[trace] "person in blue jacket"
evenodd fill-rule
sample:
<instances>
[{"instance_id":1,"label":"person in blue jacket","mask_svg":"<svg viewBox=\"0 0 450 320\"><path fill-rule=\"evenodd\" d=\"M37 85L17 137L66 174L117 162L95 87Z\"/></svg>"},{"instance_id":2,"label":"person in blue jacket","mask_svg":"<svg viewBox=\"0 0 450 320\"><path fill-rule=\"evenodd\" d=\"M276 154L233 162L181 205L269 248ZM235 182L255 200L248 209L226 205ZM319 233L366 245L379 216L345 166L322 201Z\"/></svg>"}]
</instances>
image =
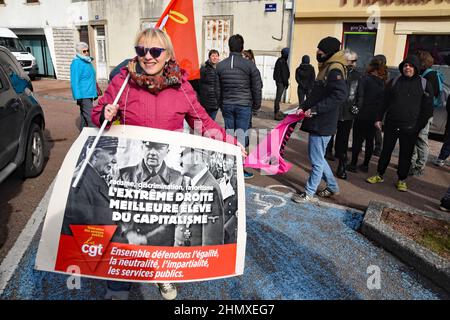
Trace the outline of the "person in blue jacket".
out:
<instances>
[{"instance_id":1,"label":"person in blue jacket","mask_svg":"<svg viewBox=\"0 0 450 320\"><path fill-rule=\"evenodd\" d=\"M85 127L95 127L91 119L91 114L93 106L93 102L97 97L96 73L92 64L93 58L89 56L89 47L85 42L81 42L76 45L76 55L71 64L70 71L71 69L71 85L73 97L77 102L77 104L80 108L80 131Z\"/></svg>"}]
</instances>

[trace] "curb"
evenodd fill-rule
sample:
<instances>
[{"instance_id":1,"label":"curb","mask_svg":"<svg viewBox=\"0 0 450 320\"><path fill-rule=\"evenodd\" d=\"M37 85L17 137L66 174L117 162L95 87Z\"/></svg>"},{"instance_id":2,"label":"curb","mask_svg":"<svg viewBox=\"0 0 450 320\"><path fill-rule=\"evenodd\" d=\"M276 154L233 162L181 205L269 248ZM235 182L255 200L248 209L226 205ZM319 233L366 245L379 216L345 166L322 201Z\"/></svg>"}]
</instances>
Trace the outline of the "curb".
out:
<instances>
[{"instance_id":1,"label":"curb","mask_svg":"<svg viewBox=\"0 0 450 320\"><path fill-rule=\"evenodd\" d=\"M445 217L432 212L424 212L413 208L397 206L389 203L384 203L371 201L367 209L361 228L361 233L384 248L392 253L407 264L413 267L420 273L431 280L437 285L450 292L450 261L445 259L428 249L418 244L414 241L400 234L381 221L381 216L384 209L389 208L412 213L418 215L440 220L450 221L450 217Z\"/></svg>"}]
</instances>

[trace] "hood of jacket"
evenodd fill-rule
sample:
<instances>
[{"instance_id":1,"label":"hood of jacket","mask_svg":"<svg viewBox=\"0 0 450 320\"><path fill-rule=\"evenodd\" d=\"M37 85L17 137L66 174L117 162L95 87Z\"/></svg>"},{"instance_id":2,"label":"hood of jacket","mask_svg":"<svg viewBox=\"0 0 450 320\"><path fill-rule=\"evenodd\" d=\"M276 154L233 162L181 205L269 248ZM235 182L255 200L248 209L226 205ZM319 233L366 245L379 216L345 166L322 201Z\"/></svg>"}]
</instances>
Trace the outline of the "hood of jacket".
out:
<instances>
[{"instance_id":1,"label":"hood of jacket","mask_svg":"<svg viewBox=\"0 0 450 320\"><path fill-rule=\"evenodd\" d=\"M320 63L319 65L319 69L321 70L334 63L339 63L343 65L344 67L347 65L347 61L343 50L339 51L333 55L326 61L324 63Z\"/></svg>"},{"instance_id":2,"label":"hood of jacket","mask_svg":"<svg viewBox=\"0 0 450 320\"><path fill-rule=\"evenodd\" d=\"M403 71L404 64L408 63L414 66L415 72L415 76L419 75L420 73L420 61L418 57L414 55L408 55L405 59L405 60L400 63L399 68L400 73L404 76Z\"/></svg>"}]
</instances>

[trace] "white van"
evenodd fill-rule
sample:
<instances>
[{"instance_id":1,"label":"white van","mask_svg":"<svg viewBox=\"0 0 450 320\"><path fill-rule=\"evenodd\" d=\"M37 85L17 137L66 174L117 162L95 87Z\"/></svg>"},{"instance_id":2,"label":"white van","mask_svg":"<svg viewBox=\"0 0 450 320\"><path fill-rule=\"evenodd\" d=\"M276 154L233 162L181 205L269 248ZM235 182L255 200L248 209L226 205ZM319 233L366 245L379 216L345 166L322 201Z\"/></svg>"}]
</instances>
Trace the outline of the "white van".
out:
<instances>
[{"instance_id":1,"label":"white van","mask_svg":"<svg viewBox=\"0 0 450 320\"><path fill-rule=\"evenodd\" d=\"M30 49L27 50L20 41L14 32L7 28L0 28L0 46L3 46L10 50L15 57L19 62L24 70L29 76L32 79L34 79L38 73L38 66L35 57L30 53Z\"/></svg>"}]
</instances>

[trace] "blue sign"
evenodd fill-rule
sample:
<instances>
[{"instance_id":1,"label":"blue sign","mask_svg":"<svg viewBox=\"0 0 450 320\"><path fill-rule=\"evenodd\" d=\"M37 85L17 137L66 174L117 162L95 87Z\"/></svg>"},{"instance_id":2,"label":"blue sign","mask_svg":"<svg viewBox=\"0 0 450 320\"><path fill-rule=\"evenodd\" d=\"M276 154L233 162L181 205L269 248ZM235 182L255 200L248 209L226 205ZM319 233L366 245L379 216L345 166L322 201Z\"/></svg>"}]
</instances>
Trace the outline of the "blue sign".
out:
<instances>
[{"instance_id":1,"label":"blue sign","mask_svg":"<svg viewBox=\"0 0 450 320\"><path fill-rule=\"evenodd\" d=\"M270 4L265 4L265 12L276 12L277 10L277 4L275 3L268 3Z\"/></svg>"}]
</instances>

